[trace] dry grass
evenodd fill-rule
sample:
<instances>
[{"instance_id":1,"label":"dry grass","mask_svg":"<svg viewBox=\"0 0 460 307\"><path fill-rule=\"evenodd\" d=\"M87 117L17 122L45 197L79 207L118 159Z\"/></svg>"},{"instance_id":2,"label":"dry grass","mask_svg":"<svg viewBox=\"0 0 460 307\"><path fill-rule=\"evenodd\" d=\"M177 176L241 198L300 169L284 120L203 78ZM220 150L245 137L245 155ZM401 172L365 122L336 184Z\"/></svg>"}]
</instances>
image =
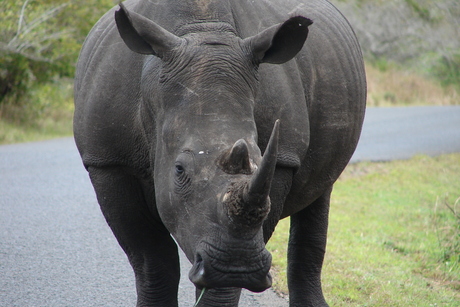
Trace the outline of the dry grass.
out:
<instances>
[{"instance_id":1,"label":"dry grass","mask_svg":"<svg viewBox=\"0 0 460 307\"><path fill-rule=\"evenodd\" d=\"M435 82L424 77L409 71L402 71L395 67L391 67L381 70L367 63L366 69L368 84L368 106L405 106L428 105L460 105L460 95L458 91L452 87L444 88Z\"/></svg>"}]
</instances>

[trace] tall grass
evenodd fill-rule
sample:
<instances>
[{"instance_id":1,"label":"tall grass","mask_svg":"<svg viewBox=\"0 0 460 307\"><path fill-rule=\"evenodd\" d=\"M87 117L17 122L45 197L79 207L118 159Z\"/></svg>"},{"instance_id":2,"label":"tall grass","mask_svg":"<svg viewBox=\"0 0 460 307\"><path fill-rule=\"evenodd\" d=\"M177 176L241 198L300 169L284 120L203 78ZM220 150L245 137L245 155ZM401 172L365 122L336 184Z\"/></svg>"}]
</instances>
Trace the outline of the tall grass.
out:
<instances>
[{"instance_id":1,"label":"tall grass","mask_svg":"<svg viewBox=\"0 0 460 307\"><path fill-rule=\"evenodd\" d=\"M460 181L458 177L460 173L460 153L433 158L425 156L419 156L407 161L397 161L385 163L362 163L349 165L335 186L332 198L328 243L323 275L323 284L326 297L332 306L460 306L460 225L459 214ZM267 248L273 253L275 276L275 288L282 293L287 291L285 280L286 249L288 221L282 220Z\"/></svg>"}]
</instances>

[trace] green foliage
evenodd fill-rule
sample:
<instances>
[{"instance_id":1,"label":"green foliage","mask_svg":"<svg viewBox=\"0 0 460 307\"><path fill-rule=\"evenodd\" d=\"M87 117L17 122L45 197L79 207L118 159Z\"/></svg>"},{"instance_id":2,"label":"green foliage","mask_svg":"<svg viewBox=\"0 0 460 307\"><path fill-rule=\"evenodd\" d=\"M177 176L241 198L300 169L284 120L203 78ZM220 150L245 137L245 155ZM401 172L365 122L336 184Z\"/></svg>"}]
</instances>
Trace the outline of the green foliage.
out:
<instances>
[{"instance_id":1,"label":"green foliage","mask_svg":"<svg viewBox=\"0 0 460 307\"><path fill-rule=\"evenodd\" d=\"M405 0L406 2L413 10L419 17L427 21L431 21L431 17L430 12L428 8L423 6L419 1L411 0Z\"/></svg>"},{"instance_id":2,"label":"green foliage","mask_svg":"<svg viewBox=\"0 0 460 307\"><path fill-rule=\"evenodd\" d=\"M110 0L25 0L21 1L13 0L0 0L0 143L6 143L36 140L58 136L70 135L72 131L71 124L73 104L72 93L72 80L79 51L86 36L95 23L114 3Z\"/></svg>"},{"instance_id":3,"label":"green foliage","mask_svg":"<svg viewBox=\"0 0 460 307\"><path fill-rule=\"evenodd\" d=\"M432 70L432 74L440 81L442 85L446 86L450 86L452 85L460 89L460 51L458 51L451 56L445 55L440 57L433 65Z\"/></svg>"},{"instance_id":4,"label":"green foliage","mask_svg":"<svg viewBox=\"0 0 460 307\"><path fill-rule=\"evenodd\" d=\"M12 100L16 100L24 94L28 86L29 80L30 79L28 65L28 61L22 56L18 54L4 54L0 54L0 103L9 94Z\"/></svg>"},{"instance_id":5,"label":"green foliage","mask_svg":"<svg viewBox=\"0 0 460 307\"><path fill-rule=\"evenodd\" d=\"M378 61L390 61L395 63L405 70L415 71L421 74L426 73L430 77L437 78L443 85L458 84L458 61L455 55L460 47L460 19L460 6L458 0L440 0L436 1L426 0L341 0L333 3L341 10L351 23L359 39L365 58L371 62L377 61L376 66L382 67Z\"/></svg>"},{"instance_id":6,"label":"green foliage","mask_svg":"<svg viewBox=\"0 0 460 307\"><path fill-rule=\"evenodd\" d=\"M326 297L332 306L459 306L460 300L460 221L459 217L460 201L460 182L457 177L460 172L460 154L452 154L438 157L419 156L407 161L398 161L383 163L362 163L349 165L335 186L332 199L327 251L323 273L323 285ZM275 233L267 247L273 254L276 276L283 274L287 239L287 221L281 221L280 227ZM286 284L276 278L275 283L278 290L286 291Z\"/></svg>"},{"instance_id":7,"label":"green foliage","mask_svg":"<svg viewBox=\"0 0 460 307\"><path fill-rule=\"evenodd\" d=\"M379 56L381 57L374 57L370 59L369 58L369 63L382 72L386 72L390 69L395 67L396 65L385 57Z\"/></svg>"},{"instance_id":8,"label":"green foliage","mask_svg":"<svg viewBox=\"0 0 460 307\"><path fill-rule=\"evenodd\" d=\"M72 133L73 99L73 80L68 78L54 79L46 83L33 85L22 98L28 103L17 103L5 102L0 105L0 144L41 140L55 137L70 136Z\"/></svg>"},{"instance_id":9,"label":"green foliage","mask_svg":"<svg viewBox=\"0 0 460 307\"><path fill-rule=\"evenodd\" d=\"M114 4L109 0L100 1L92 0L88 1L44 0L27 0L23 1L9 0L1 0L0 5L0 63L0 103L7 103L12 104L27 103L23 98L27 92L35 84L47 82L56 76L67 77L73 76L76 62L81 44L92 26L103 13Z\"/></svg>"}]
</instances>

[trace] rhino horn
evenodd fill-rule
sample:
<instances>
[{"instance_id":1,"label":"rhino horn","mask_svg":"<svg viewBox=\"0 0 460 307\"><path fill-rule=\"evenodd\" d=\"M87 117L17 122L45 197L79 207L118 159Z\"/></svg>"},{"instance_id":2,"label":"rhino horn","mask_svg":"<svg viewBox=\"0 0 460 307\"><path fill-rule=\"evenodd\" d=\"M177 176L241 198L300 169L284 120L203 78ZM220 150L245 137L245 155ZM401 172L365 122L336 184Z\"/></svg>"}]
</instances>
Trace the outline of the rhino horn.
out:
<instances>
[{"instance_id":1,"label":"rhino horn","mask_svg":"<svg viewBox=\"0 0 460 307\"><path fill-rule=\"evenodd\" d=\"M275 170L278 151L279 131L279 120L277 120L274 125L271 136L263 156L260 166L254 174L250 181L246 192L244 196L244 201L249 203L262 205L267 204L268 206L268 198Z\"/></svg>"},{"instance_id":2,"label":"rhino horn","mask_svg":"<svg viewBox=\"0 0 460 307\"><path fill-rule=\"evenodd\" d=\"M243 139L238 139L229 151L225 153L220 163L222 167L227 173L234 174L242 173L243 174L247 174L251 173L251 165L249 155L249 151L247 142Z\"/></svg>"}]
</instances>

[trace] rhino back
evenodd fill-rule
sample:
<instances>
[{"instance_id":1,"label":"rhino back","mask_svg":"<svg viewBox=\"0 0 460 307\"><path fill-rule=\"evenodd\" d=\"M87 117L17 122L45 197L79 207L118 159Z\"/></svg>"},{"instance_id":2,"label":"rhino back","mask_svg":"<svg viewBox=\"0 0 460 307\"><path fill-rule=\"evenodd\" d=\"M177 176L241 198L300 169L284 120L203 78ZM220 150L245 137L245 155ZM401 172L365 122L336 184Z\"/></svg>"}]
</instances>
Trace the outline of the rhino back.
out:
<instances>
[{"instance_id":1,"label":"rhino back","mask_svg":"<svg viewBox=\"0 0 460 307\"><path fill-rule=\"evenodd\" d=\"M274 24L282 22L291 15L303 15L313 20L308 39L303 49L294 60L282 65L261 65L259 98L256 102L255 115L261 150L265 148L274 121L281 117L280 163L298 167L292 190L288 198L302 206L318 197L320 193L336 179L349 160L357 143L364 114L366 91L364 68L360 49L353 32L345 18L326 0L303 1L293 0L229 1L201 0L199 5L222 3L215 14L206 18L218 18L233 25L242 38L249 37ZM140 167L147 168L150 143L154 138L154 124L139 117L141 111L141 78L144 56L133 53L123 44L115 26L113 9L102 18L91 32L83 47L78 64L75 88L76 94L75 134L78 146L84 158L93 163L112 164L121 163L128 164L136 163ZM171 32L179 34L181 26L194 21L195 16L190 11L196 1L149 1L127 0L126 6L156 22ZM151 138L146 138L145 131L150 131ZM297 207L286 210L296 211Z\"/></svg>"}]
</instances>

